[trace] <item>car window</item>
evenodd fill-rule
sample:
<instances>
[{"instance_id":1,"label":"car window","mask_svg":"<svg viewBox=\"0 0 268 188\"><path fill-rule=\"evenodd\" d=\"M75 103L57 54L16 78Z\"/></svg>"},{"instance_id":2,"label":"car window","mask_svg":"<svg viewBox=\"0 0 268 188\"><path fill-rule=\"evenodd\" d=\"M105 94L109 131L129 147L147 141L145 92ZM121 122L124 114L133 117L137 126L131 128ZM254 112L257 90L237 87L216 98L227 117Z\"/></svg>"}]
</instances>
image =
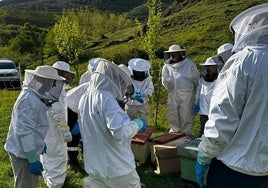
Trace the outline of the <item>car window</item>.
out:
<instances>
[{"instance_id":1,"label":"car window","mask_svg":"<svg viewBox=\"0 0 268 188\"><path fill-rule=\"evenodd\" d=\"M16 67L14 63L4 62L5 63L0 63L0 69L16 69Z\"/></svg>"}]
</instances>

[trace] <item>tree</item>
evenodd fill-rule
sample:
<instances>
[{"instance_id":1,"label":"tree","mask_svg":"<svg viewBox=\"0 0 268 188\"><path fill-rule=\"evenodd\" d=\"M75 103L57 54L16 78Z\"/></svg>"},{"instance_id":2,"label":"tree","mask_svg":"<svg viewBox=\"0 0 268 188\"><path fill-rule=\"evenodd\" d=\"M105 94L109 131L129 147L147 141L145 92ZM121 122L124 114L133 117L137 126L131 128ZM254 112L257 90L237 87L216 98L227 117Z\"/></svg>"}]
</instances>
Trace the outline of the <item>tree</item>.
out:
<instances>
[{"instance_id":1,"label":"tree","mask_svg":"<svg viewBox=\"0 0 268 188\"><path fill-rule=\"evenodd\" d=\"M55 24L52 30L54 34L54 43L60 55L62 56L69 61L70 65L74 67L76 73L78 76L78 67L79 59L81 56L86 45L87 38L85 33L83 29L79 26L79 24L77 16L76 16L74 12L72 15L64 16L62 16L59 22Z\"/></svg>"},{"instance_id":2,"label":"tree","mask_svg":"<svg viewBox=\"0 0 268 188\"><path fill-rule=\"evenodd\" d=\"M162 25L162 11L161 9L162 5L162 1L160 0L148 0L147 3L148 11L148 15L147 26L148 26L143 42L143 47L148 54L150 61L150 62L154 62L156 58L155 52L157 51L159 47L160 35L159 35ZM160 84L159 80L155 82L156 84L154 95L155 106L154 113L154 123L157 127L157 118L159 99L159 90ZM159 79L161 78L161 74L160 67L156 67L157 70L155 71L156 75L152 76Z\"/></svg>"}]
</instances>

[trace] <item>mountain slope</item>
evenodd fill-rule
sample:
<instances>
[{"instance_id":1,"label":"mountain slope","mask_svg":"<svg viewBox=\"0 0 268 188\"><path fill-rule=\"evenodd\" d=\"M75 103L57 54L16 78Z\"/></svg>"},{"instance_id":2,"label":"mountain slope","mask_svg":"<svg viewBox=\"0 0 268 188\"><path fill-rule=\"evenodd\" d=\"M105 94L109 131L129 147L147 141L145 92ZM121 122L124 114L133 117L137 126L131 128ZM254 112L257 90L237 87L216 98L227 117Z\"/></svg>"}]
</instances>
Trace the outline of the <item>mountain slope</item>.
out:
<instances>
[{"instance_id":1,"label":"mountain slope","mask_svg":"<svg viewBox=\"0 0 268 188\"><path fill-rule=\"evenodd\" d=\"M65 1L59 0L3 0L0 2L0 6L6 13L1 15L3 21L8 24L22 25L27 22L33 25L40 27L47 27L52 26L60 15L63 9L73 9L77 8L86 7L93 10L95 9L106 12L121 13L126 13L131 20L136 18L145 23L148 15L147 10L146 0L133 0L129 1L123 0L63 0ZM163 0L163 9L166 9L174 0Z\"/></svg>"}]
</instances>

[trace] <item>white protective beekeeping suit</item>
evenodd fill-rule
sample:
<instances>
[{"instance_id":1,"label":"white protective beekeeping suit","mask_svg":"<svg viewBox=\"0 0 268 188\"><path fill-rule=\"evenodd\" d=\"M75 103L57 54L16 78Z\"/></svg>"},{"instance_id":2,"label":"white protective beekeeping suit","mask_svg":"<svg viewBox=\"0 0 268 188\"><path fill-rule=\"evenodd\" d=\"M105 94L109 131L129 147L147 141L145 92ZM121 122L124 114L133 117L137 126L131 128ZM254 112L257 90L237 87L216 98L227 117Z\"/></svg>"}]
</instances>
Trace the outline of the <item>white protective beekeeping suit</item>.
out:
<instances>
[{"instance_id":1,"label":"white protective beekeeping suit","mask_svg":"<svg viewBox=\"0 0 268 188\"><path fill-rule=\"evenodd\" d=\"M171 127L172 131L179 132L183 133L192 137L193 135L194 115L193 109L195 97L195 89L197 88L199 77L199 73L195 64L189 59L185 59L179 62L171 64L171 59L167 59L164 63L162 70L162 85L167 89L168 93L168 103L167 101L168 109L168 116L169 126ZM170 47L169 51L164 51L167 53L179 51L185 51L185 49L180 49L180 46L174 45Z\"/></svg>"},{"instance_id":2,"label":"white protective beekeeping suit","mask_svg":"<svg viewBox=\"0 0 268 188\"><path fill-rule=\"evenodd\" d=\"M128 67L131 74L131 78L134 88L135 93L134 96L129 99L128 100L125 109L127 113L131 119L135 119L137 117L143 117L148 123L149 109L149 104L148 106L149 97L152 96L154 89L152 78L149 72L150 68L150 63L147 61L143 59L137 58L132 58L128 63ZM134 97L137 92L140 96L137 101Z\"/></svg>"},{"instance_id":3,"label":"white protective beekeeping suit","mask_svg":"<svg viewBox=\"0 0 268 188\"><path fill-rule=\"evenodd\" d=\"M49 125L49 129L45 138L45 142L47 147L46 153L40 157L44 168L43 175L45 182L49 188L59 188L63 186L66 177L67 163L68 159L67 152L67 142L72 141L72 136L69 130L69 126L67 124L67 108L65 100L65 94L66 96L65 89L66 85L64 85L61 92L60 97L58 102L53 103L51 108L48 111ZM69 65L65 62L61 61L58 61L53 64L53 68L69 73L71 73Z\"/></svg>"},{"instance_id":4,"label":"white protective beekeeping suit","mask_svg":"<svg viewBox=\"0 0 268 188\"><path fill-rule=\"evenodd\" d=\"M133 154L131 148L131 139L139 130L138 125L135 121L131 121L123 109L119 106L118 101L124 101L123 96L128 96L132 95L134 90L129 76L115 64L106 60L102 60L99 64L90 81L90 86L87 91L80 100L78 108L78 116L81 135L84 147L84 159L85 169L91 179L91 183L99 180L112 187L120 187L121 181L120 183L119 178L131 173L132 180L139 188L140 184L140 181L135 169L136 168ZM93 183L94 187L97 185Z\"/></svg>"},{"instance_id":5,"label":"white protective beekeeping suit","mask_svg":"<svg viewBox=\"0 0 268 188\"><path fill-rule=\"evenodd\" d=\"M26 154L31 152L31 156L35 156L36 160L38 160L38 156L43 150L45 145L44 140L49 127L47 112L52 103L58 100L60 91L61 91L64 78L60 77L55 69L49 66L40 66L33 70L25 70L25 78L21 92L17 99L13 108L10 125L4 149L14 156L10 155L13 160L11 161L15 179L14 185L17 187L38 187L38 176L30 174L29 168L27 160L31 163ZM62 84L58 84L52 96L50 92L51 89L54 85L55 80L59 80ZM21 161L17 165L16 161ZM27 159L25 161L21 159Z\"/></svg>"},{"instance_id":6,"label":"white protective beekeeping suit","mask_svg":"<svg viewBox=\"0 0 268 188\"><path fill-rule=\"evenodd\" d=\"M230 26L231 30L235 32L235 43L233 49L236 53L228 60L219 75L212 95L209 119L205 126L205 139L200 143L199 148L206 157L216 157L233 170L246 174L257 176L268 176L268 131L267 127L268 117L268 110L267 106L268 96L268 90L266 86L268 81L267 75L268 71L268 3L248 9L241 13L231 22Z\"/></svg>"},{"instance_id":7,"label":"white protective beekeeping suit","mask_svg":"<svg viewBox=\"0 0 268 188\"><path fill-rule=\"evenodd\" d=\"M216 78L213 78L213 81L208 81L203 77L201 77L198 82L198 86L196 90L195 104L198 103L200 108L198 114L204 115L208 115L209 111L210 101L212 93L214 87L216 82ZM217 60L217 59L213 57L208 57L205 63L200 63L201 69L201 70L204 69L205 71L205 66L217 66L217 70L219 70L219 67L222 67L222 62L218 61Z\"/></svg>"},{"instance_id":8,"label":"white protective beekeeping suit","mask_svg":"<svg viewBox=\"0 0 268 188\"><path fill-rule=\"evenodd\" d=\"M79 86L80 85L84 83L89 81L91 77L91 76L96 69L98 65L98 63L102 60L104 59L97 57L99 58L91 58L88 62L87 71L81 75L79 82Z\"/></svg>"}]
</instances>

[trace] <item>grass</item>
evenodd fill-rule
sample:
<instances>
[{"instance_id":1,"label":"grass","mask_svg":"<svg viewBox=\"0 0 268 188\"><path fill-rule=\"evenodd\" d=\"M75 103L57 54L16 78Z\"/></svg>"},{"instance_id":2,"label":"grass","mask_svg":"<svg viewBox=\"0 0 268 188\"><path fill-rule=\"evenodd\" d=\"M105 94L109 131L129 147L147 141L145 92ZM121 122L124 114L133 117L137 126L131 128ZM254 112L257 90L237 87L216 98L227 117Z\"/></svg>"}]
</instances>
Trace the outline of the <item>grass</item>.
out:
<instances>
[{"instance_id":1,"label":"grass","mask_svg":"<svg viewBox=\"0 0 268 188\"><path fill-rule=\"evenodd\" d=\"M10 121L12 109L20 90L1 90L0 107L0 140L1 144L0 153L0 188L9 188L13 187L14 180L12 170L7 152L3 148L6 138ZM181 178L179 173L171 173L164 175L159 175L154 173L154 170L156 170L156 166L150 162L150 156L148 160L145 164L137 165L137 170L143 184L143 187L150 188L174 188L183 187ZM77 188L82 187L83 177L81 174L72 172L73 171L67 171L67 176L64 188ZM163 121L159 121L159 125L155 134L158 135L168 130L167 123ZM159 109L161 109L159 113L159 119L165 119L164 117L166 114L166 109L164 105L161 105ZM39 188L46 188L42 177L40 177L40 181ZM198 130L197 119L196 121L195 132L199 131ZM82 165L81 153L79 157ZM150 116L154 116L153 115L152 111Z\"/></svg>"}]
</instances>

